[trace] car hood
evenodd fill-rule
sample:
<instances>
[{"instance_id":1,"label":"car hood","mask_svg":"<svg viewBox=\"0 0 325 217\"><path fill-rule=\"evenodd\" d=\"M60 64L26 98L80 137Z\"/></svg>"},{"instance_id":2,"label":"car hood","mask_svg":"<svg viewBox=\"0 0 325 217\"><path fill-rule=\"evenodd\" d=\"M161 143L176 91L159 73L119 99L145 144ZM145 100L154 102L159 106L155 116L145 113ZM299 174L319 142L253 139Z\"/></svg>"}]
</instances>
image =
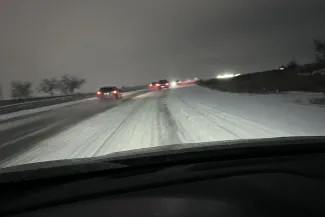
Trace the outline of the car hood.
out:
<instances>
[{"instance_id":1,"label":"car hood","mask_svg":"<svg viewBox=\"0 0 325 217\"><path fill-rule=\"evenodd\" d=\"M191 160L195 159L200 160L213 157L226 158L241 158L252 155L261 156L278 154L283 153L299 152L303 153L309 150L314 152L325 151L325 136L317 137L285 137L261 139L250 139L234 140L199 143L191 143L170 145L139 149L108 154L103 156L88 158L71 159L34 163L15 166L0 169L0 183L24 179L28 179L49 178L54 176L67 175L90 172L122 168L152 164L172 163L174 161Z\"/></svg>"}]
</instances>

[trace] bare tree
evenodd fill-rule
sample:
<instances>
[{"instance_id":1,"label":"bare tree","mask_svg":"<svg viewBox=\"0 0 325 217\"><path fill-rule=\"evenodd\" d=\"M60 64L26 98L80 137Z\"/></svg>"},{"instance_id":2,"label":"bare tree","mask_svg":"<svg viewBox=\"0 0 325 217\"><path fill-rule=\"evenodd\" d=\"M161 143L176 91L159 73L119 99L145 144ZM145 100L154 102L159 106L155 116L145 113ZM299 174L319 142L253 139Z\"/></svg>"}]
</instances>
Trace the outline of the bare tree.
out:
<instances>
[{"instance_id":1,"label":"bare tree","mask_svg":"<svg viewBox=\"0 0 325 217\"><path fill-rule=\"evenodd\" d=\"M297 68L298 66L297 62L293 59L294 60L292 60L287 64L286 68L291 69Z\"/></svg>"},{"instance_id":2,"label":"bare tree","mask_svg":"<svg viewBox=\"0 0 325 217\"><path fill-rule=\"evenodd\" d=\"M31 96L32 92L32 83L30 82L25 82L13 81L11 85L12 86L11 95L13 98L18 99L27 98Z\"/></svg>"},{"instance_id":3,"label":"bare tree","mask_svg":"<svg viewBox=\"0 0 325 217\"><path fill-rule=\"evenodd\" d=\"M59 81L59 87L62 93L64 94L68 94L68 89L70 83L69 79L70 80L68 75L65 75L61 76L61 77Z\"/></svg>"},{"instance_id":4,"label":"bare tree","mask_svg":"<svg viewBox=\"0 0 325 217\"><path fill-rule=\"evenodd\" d=\"M85 79L79 79L78 77L74 76L63 75L60 80L60 86L61 92L63 92L65 94L73 94L76 89L78 89L86 82Z\"/></svg>"},{"instance_id":5,"label":"bare tree","mask_svg":"<svg viewBox=\"0 0 325 217\"><path fill-rule=\"evenodd\" d=\"M314 40L315 52L316 58L316 62L319 63L325 63L325 43L323 41L319 40Z\"/></svg>"},{"instance_id":6,"label":"bare tree","mask_svg":"<svg viewBox=\"0 0 325 217\"><path fill-rule=\"evenodd\" d=\"M50 79L45 79L40 83L38 88L37 88L39 92L44 92L42 93L50 94L52 97L54 93L54 91L58 86L58 82L56 78L52 78Z\"/></svg>"}]
</instances>

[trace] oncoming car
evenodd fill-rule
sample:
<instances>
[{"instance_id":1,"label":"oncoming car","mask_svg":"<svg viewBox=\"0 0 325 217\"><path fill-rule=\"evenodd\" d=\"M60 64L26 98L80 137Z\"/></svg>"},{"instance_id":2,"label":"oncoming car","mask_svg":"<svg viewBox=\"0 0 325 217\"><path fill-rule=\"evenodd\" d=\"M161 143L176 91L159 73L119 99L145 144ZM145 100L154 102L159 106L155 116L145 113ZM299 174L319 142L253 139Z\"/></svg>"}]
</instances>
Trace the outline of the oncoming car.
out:
<instances>
[{"instance_id":1,"label":"oncoming car","mask_svg":"<svg viewBox=\"0 0 325 217\"><path fill-rule=\"evenodd\" d=\"M121 99L122 97L122 95L120 91L117 87L111 86L109 87L104 87L100 88L97 92L97 95L98 99L102 100L109 99Z\"/></svg>"}]
</instances>

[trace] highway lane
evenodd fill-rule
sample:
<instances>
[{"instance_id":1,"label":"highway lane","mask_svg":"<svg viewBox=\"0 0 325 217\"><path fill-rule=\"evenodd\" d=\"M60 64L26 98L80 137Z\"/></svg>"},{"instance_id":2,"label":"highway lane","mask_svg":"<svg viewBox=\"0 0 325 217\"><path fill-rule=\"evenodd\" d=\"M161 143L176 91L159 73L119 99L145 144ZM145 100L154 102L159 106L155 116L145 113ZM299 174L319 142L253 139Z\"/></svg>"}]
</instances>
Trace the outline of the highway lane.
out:
<instances>
[{"instance_id":1,"label":"highway lane","mask_svg":"<svg viewBox=\"0 0 325 217\"><path fill-rule=\"evenodd\" d=\"M194 85L172 89L165 91L155 91L143 94L110 109L104 108L98 113L80 121L83 113L78 114L78 109L75 110L78 123L65 126L65 130L61 130L43 138L37 137L37 141L32 141L33 145L23 151L17 152L15 156L2 162L1 167L44 161L100 156L114 152L184 143L195 143L226 140L296 136L316 136L325 135L325 113L323 108L312 105L303 105L295 103L296 97L292 100L290 95L273 94L265 95L240 94L221 92ZM51 122L63 120L65 116L55 116ZM84 112L84 107L80 108Z\"/></svg>"},{"instance_id":2,"label":"highway lane","mask_svg":"<svg viewBox=\"0 0 325 217\"><path fill-rule=\"evenodd\" d=\"M95 98L51 110L28 114L28 115L19 116L15 118L0 120L0 162L5 161L10 158L31 148L40 141L41 141L60 132L73 125L94 115L107 110L124 102L130 99L128 95L121 100L108 100L104 102L100 102Z\"/></svg>"}]
</instances>

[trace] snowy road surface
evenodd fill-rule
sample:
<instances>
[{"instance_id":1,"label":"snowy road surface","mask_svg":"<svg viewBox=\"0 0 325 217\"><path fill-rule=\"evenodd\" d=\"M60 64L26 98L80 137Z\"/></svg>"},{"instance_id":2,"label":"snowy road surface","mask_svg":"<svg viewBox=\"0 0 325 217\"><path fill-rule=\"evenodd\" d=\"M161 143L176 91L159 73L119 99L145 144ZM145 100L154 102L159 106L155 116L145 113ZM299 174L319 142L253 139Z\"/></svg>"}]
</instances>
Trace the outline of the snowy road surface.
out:
<instances>
[{"instance_id":1,"label":"snowy road surface","mask_svg":"<svg viewBox=\"0 0 325 217\"><path fill-rule=\"evenodd\" d=\"M213 141L256 138L264 138L288 136L325 136L325 109L315 105L306 105L297 103L297 94L287 95L279 94L261 95L239 94L221 92L198 86L193 85L186 87L182 87L160 92L156 91L146 93L112 107L103 106L95 110L96 114L89 117L83 117L83 120L39 138L28 142L27 148L16 148L15 153L1 161L1 167L44 161L98 156L114 152L180 143L193 143ZM77 109L81 113L75 118L80 119L83 111L94 107L90 101L85 104L79 104ZM57 116L52 116L53 124L66 120ZM0 155L3 147L0 140ZM41 118L37 116L33 118Z\"/></svg>"}]
</instances>

